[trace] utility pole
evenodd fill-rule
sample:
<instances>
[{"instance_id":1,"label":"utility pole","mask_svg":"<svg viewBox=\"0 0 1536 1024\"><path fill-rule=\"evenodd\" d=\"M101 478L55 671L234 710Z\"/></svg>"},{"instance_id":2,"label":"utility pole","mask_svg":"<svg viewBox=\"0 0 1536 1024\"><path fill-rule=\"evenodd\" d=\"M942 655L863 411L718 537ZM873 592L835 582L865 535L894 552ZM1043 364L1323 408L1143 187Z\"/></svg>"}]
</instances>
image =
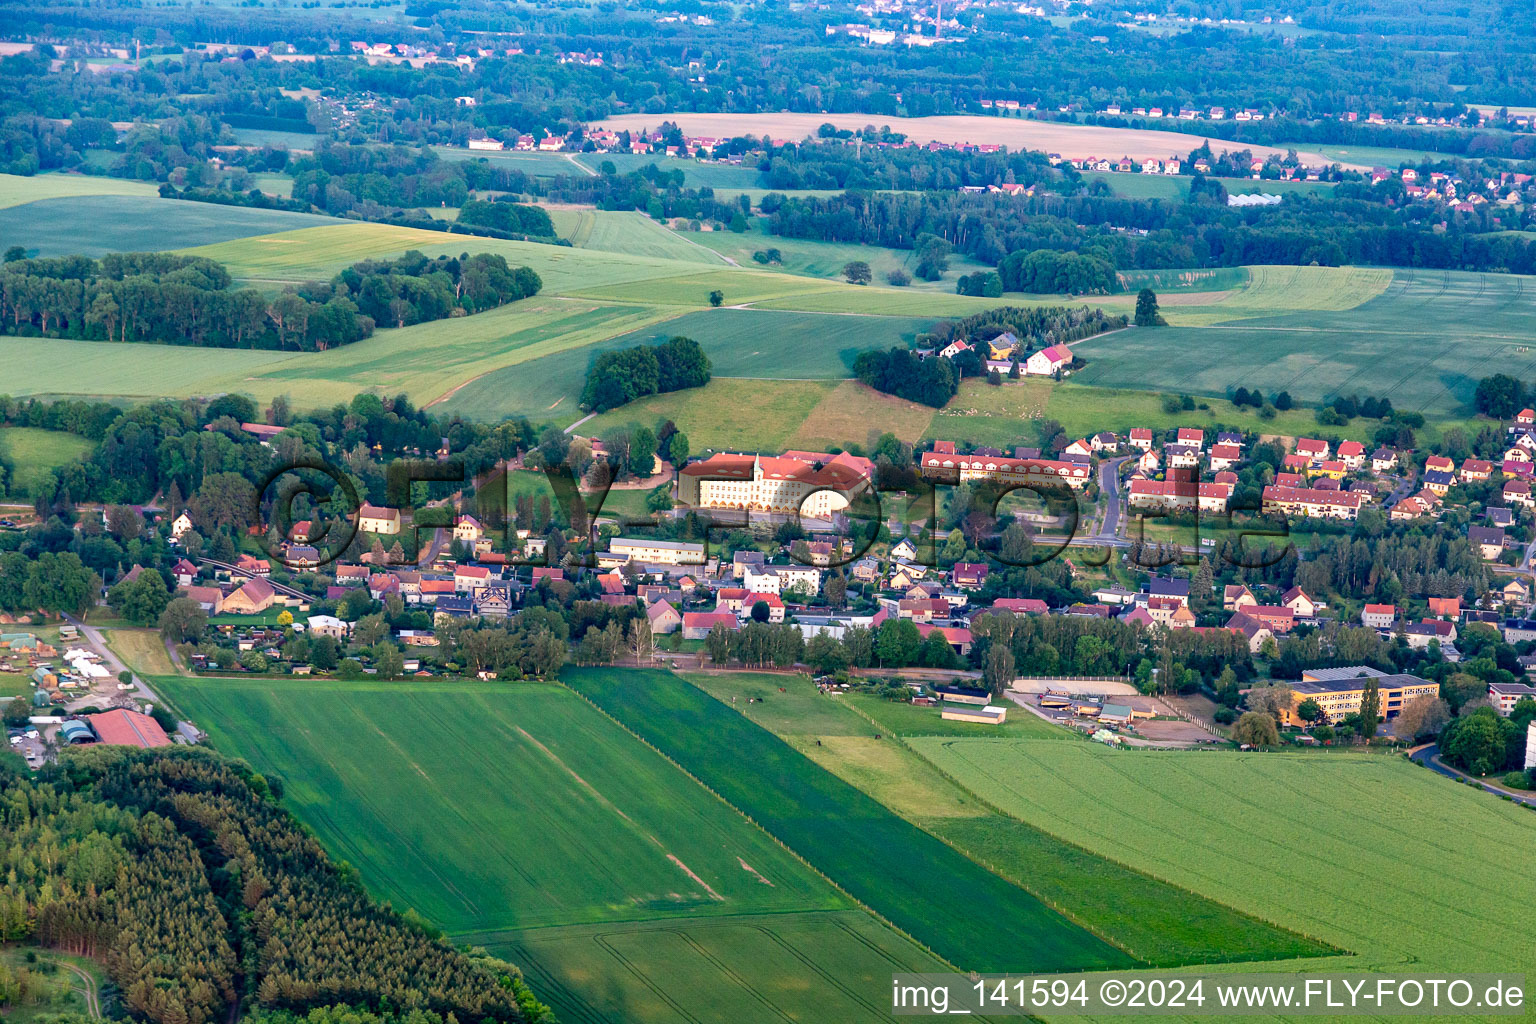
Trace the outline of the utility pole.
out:
<instances>
[{"instance_id":1,"label":"utility pole","mask_svg":"<svg viewBox=\"0 0 1536 1024\"><path fill-rule=\"evenodd\" d=\"M937 0L936 6L935 29L935 39L941 38L942 30L942 0Z\"/></svg>"}]
</instances>

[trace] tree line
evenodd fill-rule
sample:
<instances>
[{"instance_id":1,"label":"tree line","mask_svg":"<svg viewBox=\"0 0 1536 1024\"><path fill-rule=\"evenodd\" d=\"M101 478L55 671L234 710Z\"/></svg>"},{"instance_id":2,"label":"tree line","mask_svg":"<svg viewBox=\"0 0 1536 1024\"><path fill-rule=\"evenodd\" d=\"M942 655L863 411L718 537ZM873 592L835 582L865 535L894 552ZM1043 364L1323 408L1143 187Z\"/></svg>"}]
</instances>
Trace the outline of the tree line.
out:
<instances>
[{"instance_id":1,"label":"tree line","mask_svg":"<svg viewBox=\"0 0 1536 1024\"><path fill-rule=\"evenodd\" d=\"M376 324L400 326L485 310L538 293L542 282L529 267L509 268L503 256L487 253L430 259L413 250L396 260L359 262L327 282L313 282L268 296L254 289L234 289L227 268L207 258L158 253L120 253L96 259L82 256L13 260L0 267L0 330L17 335L218 347L321 351L370 337Z\"/></svg>"}]
</instances>

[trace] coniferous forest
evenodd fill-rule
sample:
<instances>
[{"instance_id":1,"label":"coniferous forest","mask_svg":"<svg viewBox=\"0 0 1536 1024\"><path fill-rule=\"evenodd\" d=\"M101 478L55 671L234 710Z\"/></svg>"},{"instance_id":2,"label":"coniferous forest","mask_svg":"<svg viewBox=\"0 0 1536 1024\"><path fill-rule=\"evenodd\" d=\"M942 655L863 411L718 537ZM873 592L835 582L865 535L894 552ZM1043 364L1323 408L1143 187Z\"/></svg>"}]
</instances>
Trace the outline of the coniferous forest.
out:
<instances>
[{"instance_id":1,"label":"coniferous forest","mask_svg":"<svg viewBox=\"0 0 1536 1024\"><path fill-rule=\"evenodd\" d=\"M553 1020L523 982L517 967L483 955L455 950L419 919L373 902L355 877L334 865L318 843L278 803L280 788L244 766L201 750L146 751L100 747L76 749L29 781L21 772L0 778L0 843L5 881L0 888L0 937L93 957L105 967L131 1017L157 1024L210 1024L232 1020L239 1012L278 1021L300 1016L328 1021L352 1018L384 1024L489 1024Z\"/></svg>"}]
</instances>

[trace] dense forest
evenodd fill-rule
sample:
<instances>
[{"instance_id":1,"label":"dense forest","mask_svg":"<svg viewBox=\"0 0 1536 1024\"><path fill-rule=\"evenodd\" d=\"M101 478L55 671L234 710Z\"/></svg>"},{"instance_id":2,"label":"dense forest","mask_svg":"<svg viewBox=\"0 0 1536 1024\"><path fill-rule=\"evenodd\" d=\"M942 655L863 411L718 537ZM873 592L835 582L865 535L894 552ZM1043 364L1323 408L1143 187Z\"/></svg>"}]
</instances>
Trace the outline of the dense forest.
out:
<instances>
[{"instance_id":1,"label":"dense forest","mask_svg":"<svg viewBox=\"0 0 1536 1024\"><path fill-rule=\"evenodd\" d=\"M832 196L796 196L778 203L768 221L771 232L782 236L912 249L926 233L946 239L960 253L994 265L1019 252L1013 271L1023 276L1023 260L1036 250L1069 250L1101 259L1118 269L1273 264L1361 264L1536 273L1536 243L1515 234L1493 230L1491 209L1449 214L1425 204L1390 205L1341 185L1335 195L1290 195L1279 206L1234 208L1212 198L1205 178L1194 177L1191 201L1145 200L1098 196L1037 195L1029 198L957 193L847 192Z\"/></svg>"},{"instance_id":2,"label":"dense forest","mask_svg":"<svg viewBox=\"0 0 1536 1024\"><path fill-rule=\"evenodd\" d=\"M643 345L598 354L588 369L581 400L582 407L597 412L619 407L644 396L702 386L710 381L711 361L695 340L677 335L657 346Z\"/></svg>"},{"instance_id":3,"label":"dense forest","mask_svg":"<svg viewBox=\"0 0 1536 1024\"><path fill-rule=\"evenodd\" d=\"M206 94L208 115L253 127L306 126L308 111L275 87L304 87L380 97L352 129L360 136L452 143L483 126L509 125L524 132L628 110L828 111L911 116L977 111L983 97L1008 96L1051 110L1076 103L1096 110L1109 97L1142 106L1282 109L1302 118L1354 109L1390 113L1462 109L1463 103L1522 104L1536 68L1520 8L1504 0L1482 0L1435 12L1393 0L1378 0L1343 11L1321 4L1297 13L1302 32L1194 23L1159 32L1095 8L1060 21L994 6L961 11L943 54L944 74L933 75L934 52L922 47L869 48L845 34L826 34L827 24L874 21L904 32L913 26L907 14L868 18L849 4L814 6L693 2L685 10L708 20L660 19L673 5L509 5L480 0L416 5L407 12L415 33L451 54L476 52L489 35L518 40L518 59L480 60L472 68L377 66L328 56L336 43L398 33L398 16L361 8L312 11L213 7L198 12L47 0L28 9L22 30L47 26L57 35L142 43L170 57L165 76L133 97L130 116L151 116L165 94ZM318 61L292 64L253 60L178 73L182 52L203 39L255 45L281 40ZM1257 21L1275 12L1254 2L1181 12ZM229 89L224 83L248 75L242 63L261 66L253 88ZM65 87L89 94L111 86L82 80ZM571 52L602 54L602 63L559 59ZM454 97L468 93L482 99L475 109L458 105ZM55 104L58 88L40 97L39 112ZM1130 9L1167 15L1167 8L1133 3ZM71 109L90 109L83 96L70 98Z\"/></svg>"},{"instance_id":4,"label":"dense forest","mask_svg":"<svg viewBox=\"0 0 1536 1024\"><path fill-rule=\"evenodd\" d=\"M373 903L356 879L334 866L316 840L277 804L282 785L202 750L174 749L162 753L99 746L71 751L32 781L18 774L0 777L0 853L6 868L0 895L0 928L6 941L26 940L100 960L134 1018L159 1024L223 1024L237 1009L305 1013L314 1008L347 1007L424 1024L486 1024L551 1019L510 964L456 950L419 919Z\"/></svg>"},{"instance_id":5,"label":"dense forest","mask_svg":"<svg viewBox=\"0 0 1536 1024\"><path fill-rule=\"evenodd\" d=\"M376 324L395 327L481 311L537 294L542 282L529 267L509 268L503 256L486 253L431 259L413 250L395 260L362 262L349 267L327 283L312 283L269 295L253 289L233 289L227 268L207 258L155 253L113 253L96 260L84 257L14 260L0 267L0 330L19 335L237 348L264 348L321 351L370 337Z\"/></svg>"}]
</instances>

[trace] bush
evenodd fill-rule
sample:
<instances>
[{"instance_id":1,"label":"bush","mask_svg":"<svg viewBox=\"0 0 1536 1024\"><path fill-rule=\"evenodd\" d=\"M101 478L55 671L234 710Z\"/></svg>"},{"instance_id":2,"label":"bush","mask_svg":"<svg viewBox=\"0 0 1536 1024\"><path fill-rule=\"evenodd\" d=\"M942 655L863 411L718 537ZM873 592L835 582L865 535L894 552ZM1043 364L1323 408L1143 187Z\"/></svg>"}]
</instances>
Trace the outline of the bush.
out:
<instances>
[{"instance_id":1,"label":"bush","mask_svg":"<svg viewBox=\"0 0 1536 1024\"><path fill-rule=\"evenodd\" d=\"M1214 713L1213 718L1218 724L1228 725L1234 722L1237 716L1235 711L1231 708L1225 707L1220 707Z\"/></svg>"},{"instance_id":2,"label":"bush","mask_svg":"<svg viewBox=\"0 0 1536 1024\"><path fill-rule=\"evenodd\" d=\"M1524 770L1507 772L1503 777L1502 782L1507 788L1524 790L1532 788L1531 772Z\"/></svg>"},{"instance_id":3,"label":"bush","mask_svg":"<svg viewBox=\"0 0 1536 1024\"><path fill-rule=\"evenodd\" d=\"M901 268L890 270L886 275L886 279L889 284L894 287L906 287L910 285L912 278L910 274Z\"/></svg>"}]
</instances>

